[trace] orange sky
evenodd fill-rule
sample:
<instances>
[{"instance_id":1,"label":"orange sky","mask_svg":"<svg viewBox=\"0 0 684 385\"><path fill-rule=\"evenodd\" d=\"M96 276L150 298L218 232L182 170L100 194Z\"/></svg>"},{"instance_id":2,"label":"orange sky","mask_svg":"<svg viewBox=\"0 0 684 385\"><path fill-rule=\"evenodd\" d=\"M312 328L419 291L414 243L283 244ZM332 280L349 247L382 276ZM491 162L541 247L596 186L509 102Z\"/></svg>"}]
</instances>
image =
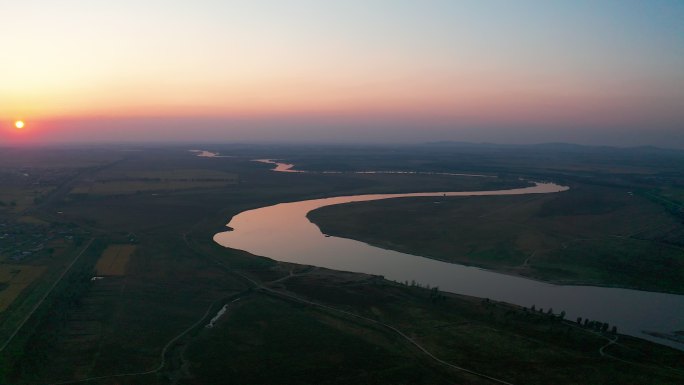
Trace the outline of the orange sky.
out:
<instances>
[{"instance_id":1,"label":"orange sky","mask_svg":"<svg viewBox=\"0 0 684 385\"><path fill-rule=\"evenodd\" d=\"M159 128L173 118L203 121L207 140L250 140L248 130L239 124L265 129L271 123L274 134L285 132L277 127L278 120L307 125L314 121L338 119L337 130L352 129L343 124L384 126L388 134L409 120L430 139L459 139L460 130L475 127L490 131L546 127L544 141L565 137L568 129L643 130L644 141L658 132L676 136L684 121L684 28L681 23L684 8L675 2L658 1L659 7L632 1L576 4L491 1L464 3L445 1L336 1L226 2L122 1L110 4L73 0L44 4L29 0L0 5L3 56L0 62L0 140L7 142L27 141L114 140L117 130L132 129L130 141L136 140L135 127L116 126L140 120L148 128L156 118ZM188 136L178 126L158 139L184 139ZM23 119L28 125L21 132L13 128L13 121ZM343 138L342 131L329 133L331 138ZM97 122L107 119L110 132ZM671 137L653 137L657 141L671 141ZM202 137L200 130L190 137ZM452 125L451 134L443 128Z\"/></svg>"}]
</instances>

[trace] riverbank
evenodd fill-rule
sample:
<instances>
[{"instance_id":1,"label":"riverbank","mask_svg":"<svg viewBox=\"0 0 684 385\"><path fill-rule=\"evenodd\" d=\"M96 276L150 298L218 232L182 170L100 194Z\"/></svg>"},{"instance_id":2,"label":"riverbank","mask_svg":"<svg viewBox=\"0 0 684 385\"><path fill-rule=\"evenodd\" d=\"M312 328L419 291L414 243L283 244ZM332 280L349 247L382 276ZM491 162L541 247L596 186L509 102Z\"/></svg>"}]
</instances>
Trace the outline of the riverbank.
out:
<instances>
[{"instance_id":1,"label":"riverbank","mask_svg":"<svg viewBox=\"0 0 684 385\"><path fill-rule=\"evenodd\" d=\"M635 338L583 327L572 320L563 320L559 311L549 315L547 309L533 311L514 305L390 282L376 276L317 268L287 263L278 263L271 266L243 270L258 288L217 324L212 333L199 336L188 351L189 360L197 363L192 372L205 383L214 383L221 378L221 372L199 363L224 361L235 378L244 383L267 383L264 373L277 373L278 378L296 378L305 372L324 383L333 374L344 382L410 383L446 384L455 382L473 384L493 383L454 367L464 369L515 384L637 383L666 384L681 381L682 375L677 369L682 352ZM244 266L247 261L259 259L242 252L223 249L224 261ZM271 366L272 359L278 362L277 371ZM265 360L263 346L270 347ZM226 363L225 357L240 357ZM344 374L334 368L345 367ZM257 345L253 336L260 336Z\"/></svg>"},{"instance_id":2,"label":"riverbank","mask_svg":"<svg viewBox=\"0 0 684 385\"><path fill-rule=\"evenodd\" d=\"M443 201L451 196L463 198L515 196L530 199L535 195L562 196L568 187L551 184L538 184L534 187L506 190L432 193L352 195L277 204L243 212L233 217L229 224L234 230L216 234L213 240L224 246L248 251L253 254L267 256L279 261L318 266L338 270L380 275L398 282L416 282L423 285L438 286L445 291L492 299L528 307L532 306L561 309L570 317L583 317L619 326L624 333L681 349L681 344L658 338L643 331L669 333L684 329L682 322L684 315L684 297L679 295L606 287L553 285L539 281L427 258L371 246L365 243L349 239L326 236L305 216L311 211L322 207L354 202L382 200L402 202L406 198L422 197L425 202ZM634 312L633 308L639 308L640 312Z\"/></svg>"},{"instance_id":3,"label":"riverbank","mask_svg":"<svg viewBox=\"0 0 684 385\"><path fill-rule=\"evenodd\" d=\"M544 316L550 306L558 316L564 307L533 302L544 314L536 317L517 306L480 299L441 292L433 304L428 289L403 285L365 275L297 266L218 246L211 238L231 216L260 207L327 196L380 192L484 190L523 187L519 185L501 186L502 178L441 177L437 175L276 173L250 159L263 158L289 159L294 154L324 153L326 158L301 164L301 169L334 169L333 164L354 159L355 150L330 148L280 150L272 147L255 151L237 146L217 146L214 151L234 158L200 158L183 148L144 148L140 151L98 148L93 150L39 148L28 158L7 150L2 158L5 169L14 162L17 175L29 165L40 166L29 174L57 180L55 194L33 203L32 216L67 227L70 233L87 240L92 236L109 244L136 243L124 276L93 281L86 275L87 289L75 292L63 286L69 302L56 319L44 303L2 358L4 374L13 378L0 382L21 385L64 383L133 384L189 383L310 384L370 383L383 384L474 384L490 382L463 375L429 358L397 333L365 320L294 299L290 296L357 314L395 327L445 362L516 384L597 384L636 383L665 384L682 383L682 352L628 336L618 322L619 340L602 351L628 361L624 363L599 353L610 342L588 329L565 329ZM238 182L212 186L210 181L189 189L157 182L180 171L204 179L204 175L235 175ZM123 178L137 180L124 191L84 195L73 190L94 181L109 186L118 186ZM393 156L383 163L411 170L411 152L391 150ZM467 153L458 165L467 161L479 167L488 163L487 157ZM422 170L480 172L477 168L435 167L429 162ZM41 297L51 282L44 274L31 295ZM224 304L231 303L212 329L204 327ZM366 158L351 169L384 169L381 164L370 163ZM54 169L78 161L84 171ZM101 158L111 162L93 169L93 160ZM665 313L677 318L682 307L673 307ZM31 200L35 185L29 182L24 189ZM441 161L431 148L428 161ZM647 310L635 305L629 311L642 314ZM565 180L546 174L538 180ZM57 248L54 263L60 263L62 250ZM256 286L263 285L279 293L270 294ZM552 167L547 160L528 164ZM301 219L320 234L317 228L302 215ZM20 314L11 309L3 314L14 317ZM372 149L372 159L378 159L378 149ZM484 168L481 172L497 174L496 170ZM578 156L567 158L576 166ZM513 161L497 154L508 165ZM36 327L47 321L51 327ZM8 214L15 208L5 205ZM518 181L518 173L508 179ZM677 165L683 162L660 162Z\"/></svg>"},{"instance_id":4,"label":"riverbank","mask_svg":"<svg viewBox=\"0 0 684 385\"><path fill-rule=\"evenodd\" d=\"M480 197L435 199L404 199L400 201L380 201L323 207L307 215L326 234L358 240L374 246L453 263L479 267L503 273L564 285L590 285L684 294L684 262L682 249L668 242L659 235L665 227L672 232L682 226L659 207L645 199L618 189L581 186L563 194L516 197Z\"/></svg>"}]
</instances>

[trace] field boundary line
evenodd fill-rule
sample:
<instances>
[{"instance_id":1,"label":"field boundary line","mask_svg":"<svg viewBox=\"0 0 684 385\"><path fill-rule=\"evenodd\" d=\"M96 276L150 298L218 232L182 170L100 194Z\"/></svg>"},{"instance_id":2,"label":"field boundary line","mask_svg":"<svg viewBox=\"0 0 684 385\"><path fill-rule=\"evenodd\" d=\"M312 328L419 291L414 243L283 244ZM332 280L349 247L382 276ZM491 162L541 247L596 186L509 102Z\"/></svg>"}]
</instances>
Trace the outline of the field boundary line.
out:
<instances>
[{"instance_id":1,"label":"field boundary line","mask_svg":"<svg viewBox=\"0 0 684 385\"><path fill-rule=\"evenodd\" d=\"M43 303L47 297L51 294L54 289L61 281L64 277L71 269L76 262L81 256L90 246L94 240L94 238L91 238L80 252L76 256L67 267L61 274L58 279L54 282L50 288L43 296L37 304L35 304L33 308L0 348L0 352L4 351L4 350L18 333L35 312Z\"/></svg>"}]
</instances>

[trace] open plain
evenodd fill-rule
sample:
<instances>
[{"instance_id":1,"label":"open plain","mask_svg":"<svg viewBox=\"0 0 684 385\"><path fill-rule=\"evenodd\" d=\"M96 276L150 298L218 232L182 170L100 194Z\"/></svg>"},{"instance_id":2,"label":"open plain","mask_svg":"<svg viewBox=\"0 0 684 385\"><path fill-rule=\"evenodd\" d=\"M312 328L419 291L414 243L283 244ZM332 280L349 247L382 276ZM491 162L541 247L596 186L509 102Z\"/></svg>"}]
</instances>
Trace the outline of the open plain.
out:
<instances>
[{"instance_id":1,"label":"open plain","mask_svg":"<svg viewBox=\"0 0 684 385\"><path fill-rule=\"evenodd\" d=\"M591 165L566 167L565 158L552 149L506 149L520 153L517 163L502 162L501 149L369 148L367 154L357 148L262 147L237 145L210 148L231 158L200 158L180 147L142 147L136 152L114 147L98 150L96 155L85 149L47 149L35 154L30 172L39 175L43 162L61 158L62 166L50 182L50 192L18 212L11 205L2 210L3 222L11 224L28 214L50 225L27 228L27 247L33 248L32 235L42 230L45 246L18 261L4 260L7 266L28 264L45 272L0 314L3 383L18 384L260 384L423 383L601 384L632 383L672 384L683 381L683 352L602 329L601 324L582 324L555 313L387 281L380 277L284 263L215 245L211 238L238 212L275 203L345 194L509 188L527 185L520 177L560 181L591 194L539 197L448 198L438 204L422 199L351 205L340 227L361 210L368 213L363 221L379 217L392 218L399 234L405 220L435 234L436 252L449 246L466 256L452 260L533 275L546 279L601 279L602 266L572 258L586 248L600 256L608 253L581 242L569 243L593 231L603 237L630 235L648 226L647 240L629 239L637 245L667 244L660 255L648 255L654 265L671 259L673 267L682 262L675 236L681 219L674 207L682 173L675 168L646 168L634 177L627 164L593 155ZM488 174L498 178L474 178L427 174L277 173L251 159L285 158L305 169L332 171L365 170L441 171ZM176 170L206 170L205 175L231 175L231 182L159 189L154 173L165 179ZM139 179L142 171L155 187L85 193L78 187L92 180L115 184L124 174ZM586 216L591 227L565 235L557 219ZM448 220L474 221L468 230L466 246L447 229ZM672 279L651 280L647 290L680 290L673 271ZM643 223L603 230L618 217L643 216ZM502 225L499 233L502 244L489 248L482 245L492 243L490 220ZM625 254L626 265L643 256L632 243L621 247L635 254ZM204 326L225 304L228 309L211 330ZM481 159L481 167L459 161L463 153ZM655 222L667 227L670 238L656 238ZM537 158L554 155L557 161L541 168ZM642 188L654 178L664 181L662 189ZM378 245L393 239L387 233L376 232ZM664 153L660 165L682 155ZM590 212L578 212L574 199L579 199ZM597 283L630 285L628 270L623 281ZM530 250L540 250L521 271ZM635 191L612 200L614 191ZM600 185L586 182L601 173ZM15 170L8 160L4 172ZM426 224L430 215L436 225ZM407 215L414 209L422 215Z\"/></svg>"}]
</instances>

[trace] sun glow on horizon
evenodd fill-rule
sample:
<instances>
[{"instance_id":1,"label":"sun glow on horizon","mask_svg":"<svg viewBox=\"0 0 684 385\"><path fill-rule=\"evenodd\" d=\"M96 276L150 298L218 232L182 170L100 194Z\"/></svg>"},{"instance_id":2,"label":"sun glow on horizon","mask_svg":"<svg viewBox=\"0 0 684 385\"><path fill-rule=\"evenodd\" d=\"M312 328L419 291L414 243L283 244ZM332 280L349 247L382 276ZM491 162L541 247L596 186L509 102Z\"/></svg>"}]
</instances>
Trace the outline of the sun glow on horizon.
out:
<instances>
[{"instance_id":1,"label":"sun glow on horizon","mask_svg":"<svg viewBox=\"0 0 684 385\"><path fill-rule=\"evenodd\" d=\"M0 34L13 37L2 44L4 51L15 53L0 61L0 139L60 141L221 139L226 140L324 138L355 141L370 135L363 127L377 127L377 138L409 137L413 140L522 140L521 130L531 130L524 140L541 141L578 140L583 129L588 142L597 142L599 135L611 143L625 137L639 144L684 144L680 131L684 115L683 30L684 2L549 2L492 0L485 2L398 2L390 0L299 1L147 1L95 2L71 0L67 8L60 2L42 2L38 11L31 2L2 2ZM302 125L311 126L304 135Z\"/></svg>"}]
</instances>

